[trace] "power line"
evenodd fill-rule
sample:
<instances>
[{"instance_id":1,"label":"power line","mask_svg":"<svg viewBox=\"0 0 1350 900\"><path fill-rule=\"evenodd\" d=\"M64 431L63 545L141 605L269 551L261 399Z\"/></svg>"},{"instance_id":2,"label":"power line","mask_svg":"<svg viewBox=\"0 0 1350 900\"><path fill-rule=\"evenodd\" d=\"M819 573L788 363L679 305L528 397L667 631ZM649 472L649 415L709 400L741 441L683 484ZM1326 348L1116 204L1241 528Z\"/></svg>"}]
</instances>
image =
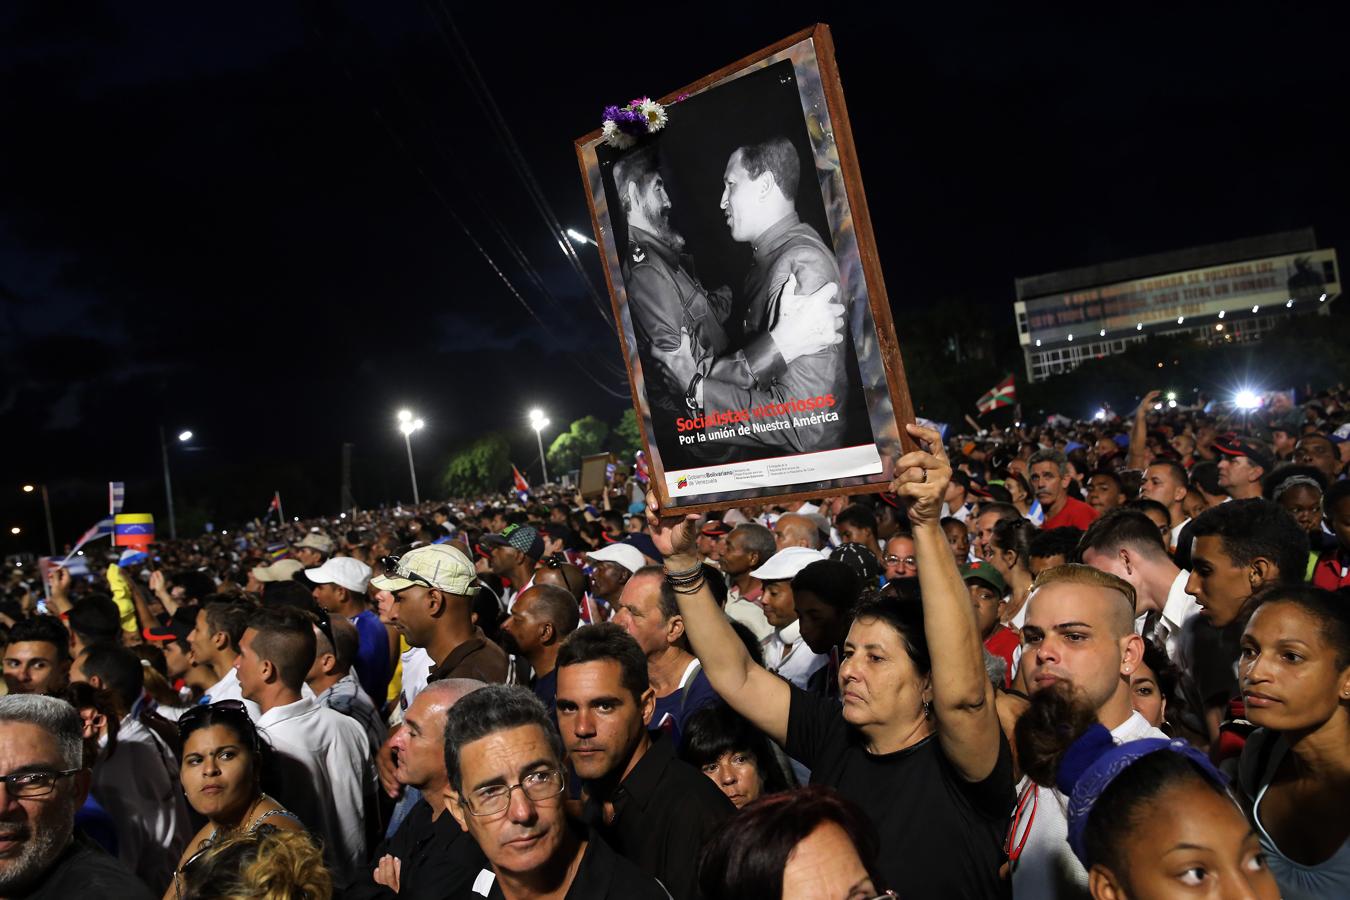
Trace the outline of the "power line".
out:
<instances>
[{"instance_id":1,"label":"power line","mask_svg":"<svg viewBox=\"0 0 1350 900\"><path fill-rule=\"evenodd\" d=\"M460 229L469 242L544 333L552 339L552 332L521 294L457 212L451 206L440 189L413 155L411 150L373 99L368 100L371 111L389 138L408 159L409 163L423 180L429 190ZM610 395L622 399L627 399L629 395L620 392L598 380L592 373L569 355L563 355L598 387ZM332 59L352 86L359 90L359 86L349 66L340 59ZM332 45L327 36L317 25L311 24L311 29L332 51Z\"/></svg>"},{"instance_id":2,"label":"power line","mask_svg":"<svg viewBox=\"0 0 1350 900\"><path fill-rule=\"evenodd\" d=\"M424 6L437 24L438 32L446 43L452 59L473 91L474 95L531 197L537 209L562 252L586 287L595 308L611 329L616 329L610 312L583 266L571 243L565 236L565 229L553 211L519 148L453 19L441 0L436 0L436 4L457 46L451 47L445 31L431 9L429 0L424 0Z\"/></svg>"}]
</instances>

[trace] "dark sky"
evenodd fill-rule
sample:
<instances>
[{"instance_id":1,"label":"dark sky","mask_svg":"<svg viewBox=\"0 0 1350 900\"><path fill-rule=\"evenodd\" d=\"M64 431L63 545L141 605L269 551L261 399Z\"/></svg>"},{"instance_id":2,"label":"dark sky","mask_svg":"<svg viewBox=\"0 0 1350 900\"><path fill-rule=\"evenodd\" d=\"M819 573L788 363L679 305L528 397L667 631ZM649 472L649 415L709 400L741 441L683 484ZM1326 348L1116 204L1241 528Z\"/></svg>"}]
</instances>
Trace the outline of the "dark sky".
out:
<instances>
[{"instance_id":1,"label":"dark sky","mask_svg":"<svg viewBox=\"0 0 1350 900\"><path fill-rule=\"evenodd\" d=\"M356 500L368 506L410 494L394 410L410 405L429 421L416 440L424 493L434 493L435 464L451 446L491 429L510 429L521 466L535 462L525 411L542 405L559 424L592 411L613 422L625 407L617 343L523 187L469 87L452 20L557 219L590 232L571 141L597 126L604 104L668 92L824 17L831 25L896 323L940 303L965 303L1013 345L1012 278L1096 262L1309 225L1346 256L1348 190L1344 3L1288 8L1253 3L1199 9L1132 6L1128 15L1038 12L1025 5L809 4L678 4L592 4L277 2L262 4L70 3L35 0L0 7L0 443L8 486L0 485L4 553L31 547L41 510L17 485L40 480L52 485L59 541L71 540L100 514L105 481L127 480L130 507L163 513L157 427L193 429L195 449L171 448L180 508L222 522L262 512L274 487L300 516L337 508L341 443L354 443ZM538 325L469 241L462 221L543 323ZM602 281L592 250L581 250L593 285Z\"/></svg>"}]
</instances>

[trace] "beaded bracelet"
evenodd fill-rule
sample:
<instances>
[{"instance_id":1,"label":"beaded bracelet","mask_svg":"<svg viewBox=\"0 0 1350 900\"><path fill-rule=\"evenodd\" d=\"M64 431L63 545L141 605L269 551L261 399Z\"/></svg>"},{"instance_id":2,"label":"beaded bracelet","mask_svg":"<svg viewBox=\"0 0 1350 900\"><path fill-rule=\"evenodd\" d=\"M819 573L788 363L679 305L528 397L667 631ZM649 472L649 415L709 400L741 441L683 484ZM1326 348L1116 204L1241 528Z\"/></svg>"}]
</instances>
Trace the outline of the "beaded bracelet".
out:
<instances>
[{"instance_id":1,"label":"beaded bracelet","mask_svg":"<svg viewBox=\"0 0 1350 900\"><path fill-rule=\"evenodd\" d=\"M703 577L700 577L694 581L677 587L672 583L671 588L675 593L687 595L695 594L704 588L705 584Z\"/></svg>"}]
</instances>

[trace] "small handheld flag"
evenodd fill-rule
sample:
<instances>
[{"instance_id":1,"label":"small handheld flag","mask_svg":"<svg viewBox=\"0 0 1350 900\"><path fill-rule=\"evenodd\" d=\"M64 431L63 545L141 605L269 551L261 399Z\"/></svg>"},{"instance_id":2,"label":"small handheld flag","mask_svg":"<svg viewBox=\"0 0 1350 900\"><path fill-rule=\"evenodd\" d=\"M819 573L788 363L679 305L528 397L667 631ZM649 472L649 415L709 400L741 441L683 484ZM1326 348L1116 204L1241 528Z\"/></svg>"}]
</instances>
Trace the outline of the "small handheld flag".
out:
<instances>
[{"instance_id":1,"label":"small handheld flag","mask_svg":"<svg viewBox=\"0 0 1350 900\"><path fill-rule=\"evenodd\" d=\"M518 468L512 465L512 469L514 480L514 489L520 493L528 493L530 489L528 482Z\"/></svg>"},{"instance_id":2,"label":"small handheld flag","mask_svg":"<svg viewBox=\"0 0 1350 900\"><path fill-rule=\"evenodd\" d=\"M109 482L109 515L115 515L123 511L125 495L125 482Z\"/></svg>"},{"instance_id":3,"label":"small handheld flag","mask_svg":"<svg viewBox=\"0 0 1350 900\"><path fill-rule=\"evenodd\" d=\"M126 546L143 550L154 541L155 536L153 514L124 513L115 515L113 541L115 546Z\"/></svg>"}]
</instances>

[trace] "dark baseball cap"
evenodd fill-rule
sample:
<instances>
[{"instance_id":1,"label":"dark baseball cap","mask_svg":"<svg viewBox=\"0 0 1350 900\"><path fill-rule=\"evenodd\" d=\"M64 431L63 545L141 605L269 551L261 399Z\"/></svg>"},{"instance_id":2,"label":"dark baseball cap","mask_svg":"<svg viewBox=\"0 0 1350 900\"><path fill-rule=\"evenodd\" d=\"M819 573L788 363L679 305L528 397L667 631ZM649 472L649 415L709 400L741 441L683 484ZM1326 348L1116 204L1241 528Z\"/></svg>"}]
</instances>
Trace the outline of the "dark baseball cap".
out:
<instances>
[{"instance_id":1,"label":"dark baseball cap","mask_svg":"<svg viewBox=\"0 0 1350 900\"><path fill-rule=\"evenodd\" d=\"M167 623L158 627L144 629L143 636L147 641L158 643L175 640L187 643L189 635L195 627L198 610L196 606L179 606L169 618Z\"/></svg>"},{"instance_id":2,"label":"dark baseball cap","mask_svg":"<svg viewBox=\"0 0 1350 900\"><path fill-rule=\"evenodd\" d=\"M537 529L530 525L509 525L499 534L491 534L481 537L480 544L485 548L510 546L520 551L532 560L538 561L544 555L544 544Z\"/></svg>"},{"instance_id":3,"label":"dark baseball cap","mask_svg":"<svg viewBox=\"0 0 1350 900\"><path fill-rule=\"evenodd\" d=\"M1227 456L1233 457L1246 456L1254 463L1269 471L1274 466L1274 458L1270 451L1261 443L1250 437L1229 433L1215 439L1213 446L1216 451Z\"/></svg>"}]
</instances>

